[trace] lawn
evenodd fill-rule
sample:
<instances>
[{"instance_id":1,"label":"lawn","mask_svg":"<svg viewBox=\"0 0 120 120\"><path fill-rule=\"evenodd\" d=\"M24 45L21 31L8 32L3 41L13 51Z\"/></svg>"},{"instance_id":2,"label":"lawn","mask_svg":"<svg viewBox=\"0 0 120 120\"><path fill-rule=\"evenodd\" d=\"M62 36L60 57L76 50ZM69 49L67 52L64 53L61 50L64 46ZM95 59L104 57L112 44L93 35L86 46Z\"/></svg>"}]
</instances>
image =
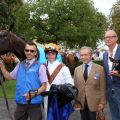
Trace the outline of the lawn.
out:
<instances>
[{"instance_id":1,"label":"lawn","mask_svg":"<svg viewBox=\"0 0 120 120\"><path fill-rule=\"evenodd\" d=\"M7 98L12 99L14 98L15 94L15 87L16 81L15 80L11 80L9 81L5 81L4 83L5 93L6 91ZM0 98L1 98L5 97L3 96L3 92L1 86L0 87Z\"/></svg>"}]
</instances>

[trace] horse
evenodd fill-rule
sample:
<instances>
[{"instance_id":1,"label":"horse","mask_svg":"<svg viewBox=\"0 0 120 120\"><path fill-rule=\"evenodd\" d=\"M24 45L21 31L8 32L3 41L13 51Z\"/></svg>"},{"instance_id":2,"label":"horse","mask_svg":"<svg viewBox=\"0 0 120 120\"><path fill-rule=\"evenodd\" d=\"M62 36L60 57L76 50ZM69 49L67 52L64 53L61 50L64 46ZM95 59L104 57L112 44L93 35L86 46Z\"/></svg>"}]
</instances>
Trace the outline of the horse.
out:
<instances>
[{"instance_id":1,"label":"horse","mask_svg":"<svg viewBox=\"0 0 120 120\"><path fill-rule=\"evenodd\" d=\"M72 75L74 74L74 70L76 66L77 67L79 63L79 59L73 54L69 53L61 52L62 58L63 63L67 66L68 66Z\"/></svg>"},{"instance_id":2,"label":"horse","mask_svg":"<svg viewBox=\"0 0 120 120\"><path fill-rule=\"evenodd\" d=\"M24 49L26 44L24 40L21 38L15 35L15 34L8 30L0 30L0 56L5 54L9 52L14 53L20 61L24 60L25 58Z\"/></svg>"},{"instance_id":3,"label":"horse","mask_svg":"<svg viewBox=\"0 0 120 120\"><path fill-rule=\"evenodd\" d=\"M9 52L14 53L17 58L21 61L25 59L26 58L24 52L24 50L26 43L23 39L17 36L13 33L11 31L12 27L13 29L13 24L12 23L10 27L9 28L9 29L4 30L0 30L0 59L1 59L6 62L6 60L1 56L8 53Z\"/></svg>"}]
</instances>

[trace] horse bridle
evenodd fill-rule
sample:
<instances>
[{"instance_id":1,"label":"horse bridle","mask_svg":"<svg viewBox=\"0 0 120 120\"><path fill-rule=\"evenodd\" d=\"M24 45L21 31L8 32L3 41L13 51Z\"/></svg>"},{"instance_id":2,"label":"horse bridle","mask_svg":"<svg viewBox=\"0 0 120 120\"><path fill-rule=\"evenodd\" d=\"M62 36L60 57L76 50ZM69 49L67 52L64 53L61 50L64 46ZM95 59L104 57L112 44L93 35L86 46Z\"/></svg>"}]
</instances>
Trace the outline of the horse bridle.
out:
<instances>
[{"instance_id":1,"label":"horse bridle","mask_svg":"<svg viewBox=\"0 0 120 120\"><path fill-rule=\"evenodd\" d=\"M0 81L2 90L6 104L6 106L9 116L11 120L14 120L12 115L10 109L7 97L5 89L3 82L3 80L2 75L3 77L1 70L0 73ZM1 56L0 55L0 59L3 61L4 61Z\"/></svg>"}]
</instances>

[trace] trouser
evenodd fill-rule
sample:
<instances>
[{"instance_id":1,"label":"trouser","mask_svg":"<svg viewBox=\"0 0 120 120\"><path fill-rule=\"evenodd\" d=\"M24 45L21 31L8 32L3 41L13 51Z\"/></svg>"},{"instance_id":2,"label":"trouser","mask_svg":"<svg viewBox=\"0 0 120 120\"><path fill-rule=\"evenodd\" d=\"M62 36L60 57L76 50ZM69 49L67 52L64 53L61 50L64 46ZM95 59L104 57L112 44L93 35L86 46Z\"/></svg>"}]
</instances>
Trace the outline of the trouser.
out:
<instances>
[{"instance_id":1,"label":"trouser","mask_svg":"<svg viewBox=\"0 0 120 120\"><path fill-rule=\"evenodd\" d=\"M81 115L81 119L84 120L96 120L96 112L92 112L89 110L87 102L85 102L83 110L80 110Z\"/></svg>"},{"instance_id":2,"label":"trouser","mask_svg":"<svg viewBox=\"0 0 120 120\"><path fill-rule=\"evenodd\" d=\"M31 120L42 120L42 119L41 104L29 104L31 105L27 104L17 104L16 110L14 115L15 119L16 120L28 120L28 116L30 119Z\"/></svg>"},{"instance_id":3,"label":"trouser","mask_svg":"<svg viewBox=\"0 0 120 120\"><path fill-rule=\"evenodd\" d=\"M120 99L116 97L116 94L115 96L116 92L115 94L114 92L108 100L111 114L112 118L112 120L120 120Z\"/></svg>"}]
</instances>

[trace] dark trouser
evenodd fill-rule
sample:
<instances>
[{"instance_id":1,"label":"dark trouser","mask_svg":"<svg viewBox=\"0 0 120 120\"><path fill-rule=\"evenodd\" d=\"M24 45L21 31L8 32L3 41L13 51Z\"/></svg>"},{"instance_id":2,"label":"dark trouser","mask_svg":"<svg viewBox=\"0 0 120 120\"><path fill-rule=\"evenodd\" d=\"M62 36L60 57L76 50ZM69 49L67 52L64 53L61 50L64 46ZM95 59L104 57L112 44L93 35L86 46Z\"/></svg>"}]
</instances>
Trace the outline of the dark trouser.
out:
<instances>
[{"instance_id":1,"label":"dark trouser","mask_svg":"<svg viewBox=\"0 0 120 120\"><path fill-rule=\"evenodd\" d=\"M84 120L96 120L96 112L91 112L88 107L88 105L85 101L84 108L83 110L80 110L81 115L81 119Z\"/></svg>"},{"instance_id":2,"label":"dark trouser","mask_svg":"<svg viewBox=\"0 0 120 120\"><path fill-rule=\"evenodd\" d=\"M120 120L120 98L118 97L117 99L116 94L115 92L114 94L112 94L110 98L108 98L109 105L112 118L112 120Z\"/></svg>"},{"instance_id":3,"label":"dark trouser","mask_svg":"<svg viewBox=\"0 0 120 120\"><path fill-rule=\"evenodd\" d=\"M30 119L31 120L42 120L42 119L41 104L33 104L27 105L21 104L17 104L16 110L14 116L15 116L15 120L28 120L28 116Z\"/></svg>"}]
</instances>

